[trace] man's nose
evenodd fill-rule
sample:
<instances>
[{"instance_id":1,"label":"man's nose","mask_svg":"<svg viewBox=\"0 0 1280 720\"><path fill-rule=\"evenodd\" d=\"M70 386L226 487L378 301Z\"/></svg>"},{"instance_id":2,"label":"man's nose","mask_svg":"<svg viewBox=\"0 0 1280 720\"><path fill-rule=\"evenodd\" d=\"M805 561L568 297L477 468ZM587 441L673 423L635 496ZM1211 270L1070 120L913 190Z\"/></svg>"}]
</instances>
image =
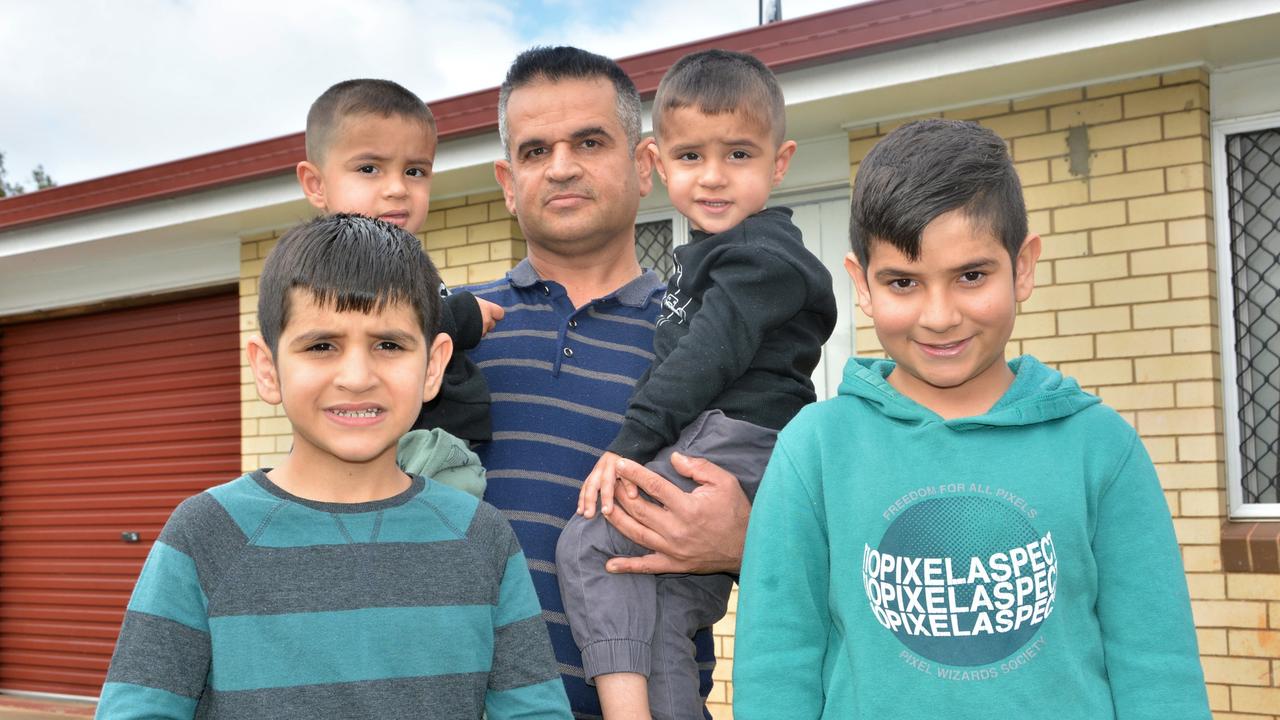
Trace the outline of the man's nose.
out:
<instances>
[{"instance_id":1,"label":"man's nose","mask_svg":"<svg viewBox=\"0 0 1280 720\"><path fill-rule=\"evenodd\" d=\"M547 170L547 175L549 179L559 182L571 180L581 175L581 166L568 143L557 143L551 150L551 156Z\"/></svg>"}]
</instances>

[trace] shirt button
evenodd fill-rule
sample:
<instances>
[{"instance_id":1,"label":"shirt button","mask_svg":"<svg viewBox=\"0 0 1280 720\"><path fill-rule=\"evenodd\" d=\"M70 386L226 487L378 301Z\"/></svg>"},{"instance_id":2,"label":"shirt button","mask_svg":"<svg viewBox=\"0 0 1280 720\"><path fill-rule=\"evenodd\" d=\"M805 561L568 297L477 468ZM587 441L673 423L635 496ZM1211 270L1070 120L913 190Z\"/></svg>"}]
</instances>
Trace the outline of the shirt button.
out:
<instances>
[{"instance_id":1,"label":"shirt button","mask_svg":"<svg viewBox=\"0 0 1280 720\"><path fill-rule=\"evenodd\" d=\"M550 294L550 290L548 286L544 285L542 285L542 290L544 294L544 296L549 296Z\"/></svg>"},{"instance_id":2,"label":"shirt button","mask_svg":"<svg viewBox=\"0 0 1280 720\"><path fill-rule=\"evenodd\" d=\"M568 358L573 357L574 353L573 349L569 347L565 347L563 350L563 355Z\"/></svg>"},{"instance_id":3,"label":"shirt button","mask_svg":"<svg viewBox=\"0 0 1280 720\"><path fill-rule=\"evenodd\" d=\"M568 326L571 328L575 328L579 325L578 324L576 320L571 319L570 321L569 319Z\"/></svg>"}]
</instances>

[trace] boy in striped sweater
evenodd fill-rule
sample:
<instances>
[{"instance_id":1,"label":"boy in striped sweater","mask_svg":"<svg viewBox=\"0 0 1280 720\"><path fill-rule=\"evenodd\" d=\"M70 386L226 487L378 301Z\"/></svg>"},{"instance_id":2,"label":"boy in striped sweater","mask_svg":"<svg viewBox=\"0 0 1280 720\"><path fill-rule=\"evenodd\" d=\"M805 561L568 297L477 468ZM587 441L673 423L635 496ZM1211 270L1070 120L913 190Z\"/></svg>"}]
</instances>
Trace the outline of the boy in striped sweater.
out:
<instances>
[{"instance_id":1,"label":"boy in striped sweater","mask_svg":"<svg viewBox=\"0 0 1280 720\"><path fill-rule=\"evenodd\" d=\"M431 479L404 473L396 465L397 442L438 390L453 344L440 330L439 277L414 236L385 222L337 214L298 226L285 235L266 262L259 288L260 335L249 340L247 352L259 394L267 402L283 406L293 428L293 451L278 467L256 470L182 502L151 550L130 602L97 713L98 718L516 718L568 718L570 714L524 557L507 522L490 506Z\"/></svg>"}]
</instances>

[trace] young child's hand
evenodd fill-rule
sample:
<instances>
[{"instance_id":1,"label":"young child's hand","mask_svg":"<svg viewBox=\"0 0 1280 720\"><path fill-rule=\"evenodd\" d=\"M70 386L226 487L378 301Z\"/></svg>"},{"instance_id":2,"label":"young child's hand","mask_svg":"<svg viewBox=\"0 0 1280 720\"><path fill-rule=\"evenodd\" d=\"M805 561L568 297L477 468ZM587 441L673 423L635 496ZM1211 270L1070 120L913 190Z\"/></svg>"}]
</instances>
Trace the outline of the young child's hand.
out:
<instances>
[{"instance_id":1,"label":"young child's hand","mask_svg":"<svg viewBox=\"0 0 1280 720\"><path fill-rule=\"evenodd\" d=\"M478 305L482 316L483 326L482 334L488 334L505 315L505 311L503 307L492 302L477 297L476 301Z\"/></svg>"},{"instance_id":2,"label":"young child's hand","mask_svg":"<svg viewBox=\"0 0 1280 720\"><path fill-rule=\"evenodd\" d=\"M602 512L606 516L613 511L613 499L617 478L617 466L626 461L623 457L611 452L605 452L583 483L580 493L577 513L588 519L595 516L598 495Z\"/></svg>"}]
</instances>

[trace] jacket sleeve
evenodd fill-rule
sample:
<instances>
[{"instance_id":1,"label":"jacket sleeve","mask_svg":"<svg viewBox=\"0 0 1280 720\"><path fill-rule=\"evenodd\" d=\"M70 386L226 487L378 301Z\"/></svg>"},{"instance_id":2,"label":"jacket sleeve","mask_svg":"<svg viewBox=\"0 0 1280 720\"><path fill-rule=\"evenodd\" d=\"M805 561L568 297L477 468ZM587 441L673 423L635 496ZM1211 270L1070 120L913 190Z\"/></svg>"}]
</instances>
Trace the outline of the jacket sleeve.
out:
<instances>
[{"instance_id":1,"label":"jacket sleeve","mask_svg":"<svg viewBox=\"0 0 1280 720\"><path fill-rule=\"evenodd\" d=\"M1135 433L1130 451L1109 486L1100 495L1093 548L1098 574L1097 611L1117 720L1210 719L1210 715L1186 581L1168 507L1149 456Z\"/></svg>"},{"instance_id":2,"label":"jacket sleeve","mask_svg":"<svg viewBox=\"0 0 1280 720\"><path fill-rule=\"evenodd\" d=\"M192 500L188 500L177 508L148 554L128 606L95 717L112 720L154 719L173 720L193 718L207 682L211 654L206 597L197 577L195 561L186 550Z\"/></svg>"},{"instance_id":3,"label":"jacket sleeve","mask_svg":"<svg viewBox=\"0 0 1280 720\"><path fill-rule=\"evenodd\" d=\"M782 256L763 247L733 247L717 256L709 273L710 285L703 296L702 304L690 321L689 329L663 361L653 367L629 403L622 428L608 450L641 463L651 461L658 451L674 443L683 429L750 366L766 334L786 322L804 307L809 289L803 274Z\"/></svg>"},{"instance_id":4,"label":"jacket sleeve","mask_svg":"<svg viewBox=\"0 0 1280 720\"><path fill-rule=\"evenodd\" d=\"M487 720L570 720L572 716L563 683L558 672L547 629L526 560L510 527L496 511L482 503L481 507L492 511L497 527L495 534L502 546L505 559L501 561L501 576L498 601L494 611L494 641L493 658L485 700Z\"/></svg>"},{"instance_id":5,"label":"jacket sleeve","mask_svg":"<svg viewBox=\"0 0 1280 720\"><path fill-rule=\"evenodd\" d=\"M738 603L733 675L733 713L738 720L806 719L822 717L825 700L823 682L825 658L832 628L828 603L829 570L827 529L822 505L807 486L810 480L798 472L782 439L768 465L753 506L745 544Z\"/></svg>"},{"instance_id":6,"label":"jacket sleeve","mask_svg":"<svg viewBox=\"0 0 1280 720\"><path fill-rule=\"evenodd\" d=\"M442 320L442 329L450 335L454 343L454 353L455 357L468 350L475 348L479 343L483 335L483 320L477 300L471 292L460 291L451 293L443 299L442 313L446 315Z\"/></svg>"}]
</instances>

